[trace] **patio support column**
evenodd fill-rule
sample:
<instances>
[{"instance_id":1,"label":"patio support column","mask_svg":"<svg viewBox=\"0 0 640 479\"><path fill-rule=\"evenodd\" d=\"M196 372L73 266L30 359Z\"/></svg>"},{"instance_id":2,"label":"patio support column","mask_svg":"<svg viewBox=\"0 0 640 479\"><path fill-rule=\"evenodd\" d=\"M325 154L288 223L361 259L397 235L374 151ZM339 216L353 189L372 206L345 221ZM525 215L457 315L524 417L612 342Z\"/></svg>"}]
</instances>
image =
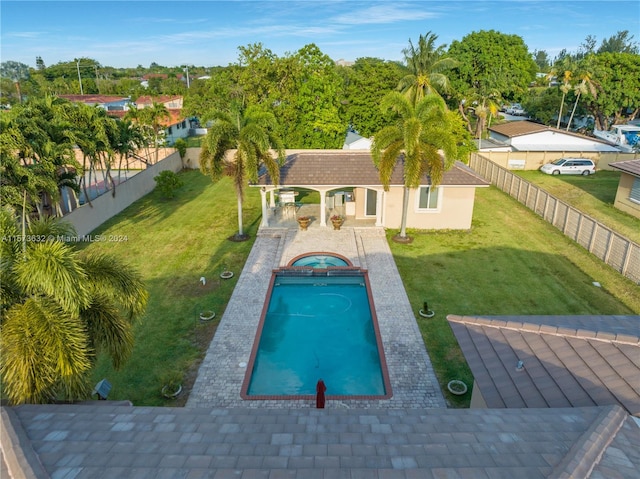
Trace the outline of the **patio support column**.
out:
<instances>
[{"instance_id":1,"label":"patio support column","mask_svg":"<svg viewBox=\"0 0 640 479\"><path fill-rule=\"evenodd\" d=\"M326 220L326 191L321 189L320 194L320 225L324 227L328 226L327 225Z\"/></svg>"},{"instance_id":2,"label":"patio support column","mask_svg":"<svg viewBox=\"0 0 640 479\"><path fill-rule=\"evenodd\" d=\"M385 200L385 190L379 190L376 196L376 226L384 226L384 221L383 217Z\"/></svg>"},{"instance_id":3,"label":"patio support column","mask_svg":"<svg viewBox=\"0 0 640 479\"><path fill-rule=\"evenodd\" d=\"M269 191L269 204L270 208L275 208L275 189L273 189Z\"/></svg>"},{"instance_id":4,"label":"patio support column","mask_svg":"<svg viewBox=\"0 0 640 479\"><path fill-rule=\"evenodd\" d=\"M266 191L264 187L263 186L260 190L261 199L262 215L261 226L263 227L267 227L269 226L268 219L268 213L266 197Z\"/></svg>"}]
</instances>

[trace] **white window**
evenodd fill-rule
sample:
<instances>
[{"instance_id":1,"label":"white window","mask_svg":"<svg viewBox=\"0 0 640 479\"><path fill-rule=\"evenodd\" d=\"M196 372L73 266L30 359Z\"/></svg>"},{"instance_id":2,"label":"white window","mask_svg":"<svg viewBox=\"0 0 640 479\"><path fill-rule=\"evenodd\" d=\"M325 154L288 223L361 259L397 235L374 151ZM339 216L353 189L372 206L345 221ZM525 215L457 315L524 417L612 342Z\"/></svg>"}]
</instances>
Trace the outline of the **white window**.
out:
<instances>
[{"instance_id":1,"label":"white window","mask_svg":"<svg viewBox=\"0 0 640 479\"><path fill-rule=\"evenodd\" d=\"M629 199L633 202L638 203L640 203L640 178L635 178L632 186Z\"/></svg>"},{"instance_id":2,"label":"white window","mask_svg":"<svg viewBox=\"0 0 640 479\"><path fill-rule=\"evenodd\" d=\"M425 186L418 187L417 204L417 212L436 212L440 210L441 202L441 195L442 189L437 187Z\"/></svg>"}]
</instances>

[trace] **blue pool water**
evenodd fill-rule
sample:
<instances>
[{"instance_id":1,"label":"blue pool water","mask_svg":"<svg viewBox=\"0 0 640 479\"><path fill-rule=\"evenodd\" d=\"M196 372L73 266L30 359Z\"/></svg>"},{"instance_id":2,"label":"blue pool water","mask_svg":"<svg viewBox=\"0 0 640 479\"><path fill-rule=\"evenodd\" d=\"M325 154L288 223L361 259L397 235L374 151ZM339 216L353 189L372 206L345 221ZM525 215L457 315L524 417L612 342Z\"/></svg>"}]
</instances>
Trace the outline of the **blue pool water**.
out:
<instances>
[{"instance_id":1,"label":"blue pool water","mask_svg":"<svg viewBox=\"0 0 640 479\"><path fill-rule=\"evenodd\" d=\"M330 266L348 266L348 262L343 259L336 256L330 255L317 255L313 255L305 256L296 260L292 264L292 266L309 266L315 268L326 268Z\"/></svg>"},{"instance_id":2,"label":"blue pool water","mask_svg":"<svg viewBox=\"0 0 640 479\"><path fill-rule=\"evenodd\" d=\"M355 276L310 276L306 277L276 276L266 311L257 349L249 365L253 365L246 392L246 396L314 395L317 381L322 378L327 386L327 395L359 396L386 395L380 351L364 277L361 273Z\"/></svg>"}]
</instances>

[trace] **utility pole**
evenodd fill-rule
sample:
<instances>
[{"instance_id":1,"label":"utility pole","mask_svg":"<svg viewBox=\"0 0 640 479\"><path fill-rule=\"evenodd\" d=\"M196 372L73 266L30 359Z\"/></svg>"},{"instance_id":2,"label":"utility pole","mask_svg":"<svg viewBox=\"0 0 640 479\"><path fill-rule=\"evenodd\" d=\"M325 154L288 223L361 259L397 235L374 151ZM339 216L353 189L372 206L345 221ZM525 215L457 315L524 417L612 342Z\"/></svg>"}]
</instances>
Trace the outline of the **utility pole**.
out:
<instances>
[{"instance_id":1,"label":"utility pole","mask_svg":"<svg viewBox=\"0 0 640 479\"><path fill-rule=\"evenodd\" d=\"M83 95L83 89L81 77L80 72L80 59L78 59L77 62L77 70L79 82L81 95Z\"/></svg>"},{"instance_id":2,"label":"utility pole","mask_svg":"<svg viewBox=\"0 0 640 479\"><path fill-rule=\"evenodd\" d=\"M190 81L189 77L188 66L185 66L186 77L187 83L187 88L191 87L190 86Z\"/></svg>"}]
</instances>

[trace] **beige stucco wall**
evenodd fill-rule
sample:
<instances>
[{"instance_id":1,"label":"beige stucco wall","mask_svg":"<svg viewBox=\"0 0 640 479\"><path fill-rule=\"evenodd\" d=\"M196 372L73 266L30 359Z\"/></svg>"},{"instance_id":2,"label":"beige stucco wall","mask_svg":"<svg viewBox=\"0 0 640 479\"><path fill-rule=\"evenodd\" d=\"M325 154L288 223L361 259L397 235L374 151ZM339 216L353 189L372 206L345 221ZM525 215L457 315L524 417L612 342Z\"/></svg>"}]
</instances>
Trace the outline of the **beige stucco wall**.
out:
<instances>
[{"instance_id":1,"label":"beige stucco wall","mask_svg":"<svg viewBox=\"0 0 640 479\"><path fill-rule=\"evenodd\" d=\"M419 229L470 229L475 195L475 187L459 187L448 186L442 187L442 193L439 210L435 212L416 212L416 198L417 190L410 190L409 205L407 215L407 227ZM402 187L395 187L385 194L383 223L386 228L401 228L403 191Z\"/></svg>"},{"instance_id":2,"label":"beige stucco wall","mask_svg":"<svg viewBox=\"0 0 640 479\"><path fill-rule=\"evenodd\" d=\"M156 185L154 178L162 171L167 170L178 172L183 168L179 153L174 150L171 154L164 159L144 170L117 186L115 198L110 191L91 201L93 206L85 204L65 215L64 219L72 224L79 236L87 235L106 221L123 210L134 202L153 190Z\"/></svg>"},{"instance_id":3,"label":"beige stucco wall","mask_svg":"<svg viewBox=\"0 0 640 479\"><path fill-rule=\"evenodd\" d=\"M622 171L614 203L615 207L623 211L636 217L640 218L640 204L634 202L629 199L632 186L634 182L635 178L634 176Z\"/></svg>"},{"instance_id":4,"label":"beige stucco wall","mask_svg":"<svg viewBox=\"0 0 640 479\"><path fill-rule=\"evenodd\" d=\"M596 163L597 169L604 170L615 170L608 165L615 162L636 159L639 155L631 153L612 153L557 151L544 152L542 151L520 151L510 152L488 151L483 151L476 153L481 155L504 168L511 169L535 170L540 168L544 164L549 163L557 159L565 157L576 157L593 159ZM524 163L524 168L514 167L514 165L519 166L522 160Z\"/></svg>"}]
</instances>

